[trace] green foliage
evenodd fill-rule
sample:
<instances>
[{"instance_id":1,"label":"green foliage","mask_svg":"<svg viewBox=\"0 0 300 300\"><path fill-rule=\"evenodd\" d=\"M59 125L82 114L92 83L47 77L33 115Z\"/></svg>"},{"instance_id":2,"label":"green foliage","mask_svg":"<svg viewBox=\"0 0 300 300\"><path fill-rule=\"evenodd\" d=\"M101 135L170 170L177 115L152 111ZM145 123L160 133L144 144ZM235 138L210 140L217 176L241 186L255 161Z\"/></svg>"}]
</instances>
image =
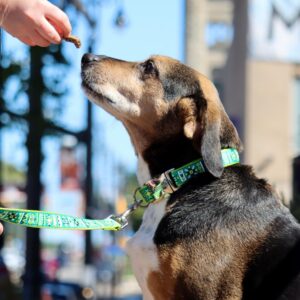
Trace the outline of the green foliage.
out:
<instances>
[{"instance_id":1,"label":"green foliage","mask_svg":"<svg viewBox=\"0 0 300 300\"><path fill-rule=\"evenodd\" d=\"M130 219L132 226L133 231L136 232L139 228L142 222L142 220L143 214L145 209L143 208L139 208L131 215Z\"/></svg>"},{"instance_id":2,"label":"green foliage","mask_svg":"<svg viewBox=\"0 0 300 300\"><path fill-rule=\"evenodd\" d=\"M0 89L1 93L0 95L3 95L4 89L4 87L7 81L10 77L10 76L15 75L17 76L21 74L22 66L23 65L19 62L13 62L7 55L6 58L3 59L6 60L6 64L5 61L2 62L1 79L1 84Z\"/></svg>"},{"instance_id":3,"label":"green foliage","mask_svg":"<svg viewBox=\"0 0 300 300\"><path fill-rule=\"evenodd\" d=\"M2 122L2 126L11 126L17 123L31 121L33 116L28 113L31 101L42 101L42 107L41 109L42 115L33 117L40 119L39 126L46 127L46 121L56 122L62 111L63 106L61 101L63 96L67 95L67 85L66 81L68 69L70 64L64 54L61 46L54 45L46 48L40 48L36 47L32 48L28 51L28 57L31 57L31 61L28 59L24 61L18 61L9 53L4 52L0 63L1 71L0 96L0 108L1 112L6 114L9 118L8 122ZM18 100L20 99L26 99L27 104L23 101L20 107ZM30 87L33 92L30 93ZM35 84L34 88L31 84ZM32 99L33 95L35 99Z\"/></svg>"},{"instance_id":4,"label":"green foliage","mask_svg":"<svg viewBox=\"0 0 300 300\"><path fill-rule=\"evenodd\" d=\"M124 169L119 168L122 176L123 177L121 182L120 191L126 198L130 204L133 200L133 195L138 185L137 179L135 174L131 172L129 172Z\"/></svg>"},{"instance_id":5,"label":"green foliage","mask_svg":"<svg viewBox=\"0 0 300 300\"><path fill-rule=\"evenodd\" d=\"M24 186L25 184L26 177L24 172L18 169L12 165L8 163L1 161L0 160L1 170L1 175L2 183L5 185L13 185Z\"/></svg>"},{"instance_id":6,"label":"green foliage","mask_svg":"<svg viewBox=\"0 0 300 300\"><path fill-rule=\"evenodd\" d=\"M137 180L136 176L134 173L126 171L127 170L122 169L123 178L122 183L120 188L121 194L123 194L129 204L133 203L133 199L134 193L138 186L139 186ZM142 217L144 212L144 208L139 208L131 214L130 219L131 224L134 231L137 231L140 226L142 221Z\"/></svg>"},{"instance_id":7,"label":"green foliage","mask_svg":"<svg viewBox=\"0 0 300 300\"><path fill-rule=\"evenodd\" d=\"M11 53L4 53L1 58L0 65L1 78L0 83L0 109L4 111L9 108L12 104L17 99L25 88L23 80L24 76L24 66L24 62L13 60ZM17 81L17 88L14 90L8 87L12 80Z\"/></svg>"}]
</instances>

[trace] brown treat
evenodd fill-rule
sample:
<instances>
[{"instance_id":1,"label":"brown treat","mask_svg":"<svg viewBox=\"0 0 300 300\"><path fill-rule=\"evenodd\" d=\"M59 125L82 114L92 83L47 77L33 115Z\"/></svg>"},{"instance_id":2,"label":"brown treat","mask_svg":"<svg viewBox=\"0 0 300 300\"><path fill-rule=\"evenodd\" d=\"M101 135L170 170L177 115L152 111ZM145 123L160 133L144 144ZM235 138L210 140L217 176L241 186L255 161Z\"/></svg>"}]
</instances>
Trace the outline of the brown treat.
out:
<instances>
[{"instance_id":1,"label":"brown treat","mask_svg":"<svg viewBox=\"0 0 300 300\"><path fill-rule=\"evenodd\" d=\"M68 37L64 37L63 39L74 44L76 47L76 48L80 48L81 47L81 43L80 39L75 36L69 35Z\"/></svg>"}]
</instances>

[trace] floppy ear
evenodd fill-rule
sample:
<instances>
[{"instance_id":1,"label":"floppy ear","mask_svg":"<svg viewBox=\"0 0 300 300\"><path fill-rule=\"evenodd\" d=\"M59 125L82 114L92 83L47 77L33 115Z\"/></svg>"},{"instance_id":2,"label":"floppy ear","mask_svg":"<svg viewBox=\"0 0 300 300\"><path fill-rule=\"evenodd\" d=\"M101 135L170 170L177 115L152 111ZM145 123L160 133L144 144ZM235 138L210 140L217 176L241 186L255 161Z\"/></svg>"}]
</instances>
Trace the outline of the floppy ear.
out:
<instances>
[{"instance_id":1,"label":"floppy ear","mask_svg":"<svg viewBox=\"0 0 300 300\"><path fill-rule=\"evenodd\" d=\"M181 100L181 109L183 113L183 130L186 137L193 140L193 143L196 149L200 154L208 171L215 177L221 177L224 168L221 155L221 149L230 147L235 148L239 151L241 150L241 143L236 130L225 111L219 99L218 93L212 83L208 79L204 78L201 83L202 93L193 97L194 99L189 98Z\"/></svg>"},{"instance_id":2,"label":"floppy ear","mask_svg":"<svg viewBox=\"0 0 300 300\"><path fill-rule=\"evenodd\" d=\"M202 136L200 150L201 155L204 161L204 163L207 169L213 176L218 178L221 177L223 170L223 166L221 154L220 130L221 126L221 120L219 115L217 112L213 115L207 108L204 118L204 123Z\"/></svg>"}]
</instances>

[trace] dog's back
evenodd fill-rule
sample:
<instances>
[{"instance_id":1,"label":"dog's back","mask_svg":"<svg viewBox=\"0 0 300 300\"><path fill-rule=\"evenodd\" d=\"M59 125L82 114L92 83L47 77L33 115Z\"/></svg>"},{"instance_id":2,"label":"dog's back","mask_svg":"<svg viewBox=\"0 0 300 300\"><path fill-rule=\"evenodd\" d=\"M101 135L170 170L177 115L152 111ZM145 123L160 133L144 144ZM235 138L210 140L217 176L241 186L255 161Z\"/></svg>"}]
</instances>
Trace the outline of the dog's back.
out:
<instances>
[{"instance_id":1,"label":"dog's back","mask_svg":"<svg viewBox=\"0 0 300 300\"><path fill-rule=\"evenodd\" d=\"M154 239L155 243L160 250L160 265L167 267L159 272L165 272L165 278L176 278L170 286L168 282L159 281L159 276L154 273L149 275L149 285L153 287L152 293L158 296L154 299L162 299L159 295L169 295L164 299L241 299L245 300L268 299L300 299L300 258L299 254L300 242L300 230L299 226L286 208L281 204L269 185L263 180L256 178L249 166L234 166L224 170L221 178L217 180L206 176L200 176L172 195L167 205L167 213L159 224Z\"/></svg>"}]
</instances>

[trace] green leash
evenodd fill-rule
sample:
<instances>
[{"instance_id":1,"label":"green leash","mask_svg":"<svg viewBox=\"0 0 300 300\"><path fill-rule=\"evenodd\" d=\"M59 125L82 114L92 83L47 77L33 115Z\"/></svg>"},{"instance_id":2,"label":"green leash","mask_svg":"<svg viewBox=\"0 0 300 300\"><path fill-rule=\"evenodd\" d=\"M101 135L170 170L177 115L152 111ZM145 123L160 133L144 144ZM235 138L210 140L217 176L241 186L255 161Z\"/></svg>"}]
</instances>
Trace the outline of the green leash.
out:
<instances>
[{"instance_id":1,"label":"green leash","mask_svg":"<svg viewBox=\"0 0 300 300\"><path fill-rule=\"evenodd\" d=\"M134 197L134 203L122 214L118 216L111 215L105 219L99 220L95 220L76 217L68 215L42 211L8 208L0 208L0 220L27 227L38 228L58 229L85 230L119 230L125 227L128 223L127 218L130 213L140 206L148 206L149 204L164 198L165 196L174 192L189 180L202 173L206 172L206 168L202 159L198 159L177 169L172 169L163 173L162 175L147 182L136 190ZM223 166L226 167L239 163L239 155L236 149L231 148L221 150Z\"/></svg>"},{"instance_id":2,"label":"green leash","mask_svg":"<svg viewBox=\"0 0 300 300\"><path fill-rule=\"evenodd\" d=\"M0 220L12 223L18 225L35 228L63 229L90 230L95 230L99 229L106 230L118 230L122 228L122 225L111 217L101 220L94 220L71 216L69 215L33 210L18 209L0 208Z\"/></svg>"}]
</instances>

